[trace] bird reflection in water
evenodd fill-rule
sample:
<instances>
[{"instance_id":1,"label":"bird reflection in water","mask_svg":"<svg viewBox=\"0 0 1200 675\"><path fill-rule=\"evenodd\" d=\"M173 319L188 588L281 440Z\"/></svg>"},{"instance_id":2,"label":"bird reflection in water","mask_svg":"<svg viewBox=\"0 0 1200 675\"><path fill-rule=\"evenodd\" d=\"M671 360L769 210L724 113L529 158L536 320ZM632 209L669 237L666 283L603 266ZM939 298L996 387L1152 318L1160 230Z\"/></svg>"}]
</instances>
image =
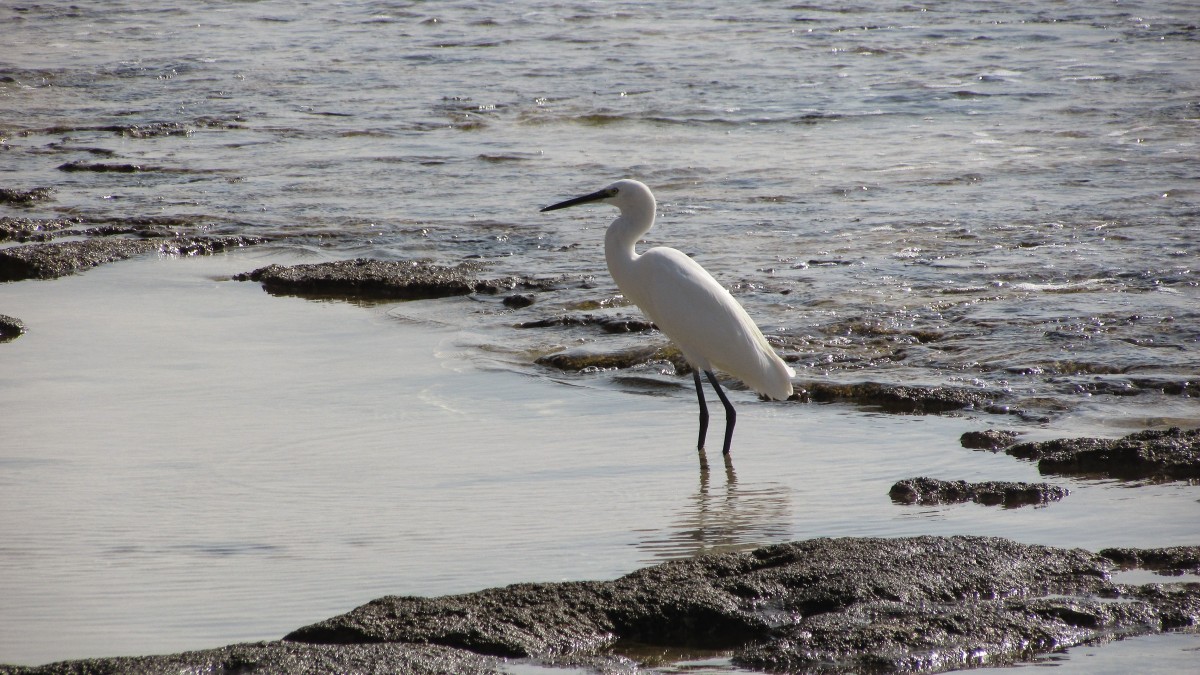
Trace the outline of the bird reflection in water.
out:
<instances>
[{"instance_id":1,"label":"bird reflection in water","mask_svg":"<svg viewBox=\"0 0 1200 675\"><path fill-rule=\"evenodd\" d=\"M710 468L704 451L700 450L701 467L698 490L680 511L668 528L640 532L639 548L651 556L643 562L659 562L663 560L692 558L702 554L748 550L788 538L791 534L791 489L783 484L770 482L753 485L739 484L730 456L723 454L724 488L714 490L711 485L713 472Z\"/></svg>"}]
</instances>

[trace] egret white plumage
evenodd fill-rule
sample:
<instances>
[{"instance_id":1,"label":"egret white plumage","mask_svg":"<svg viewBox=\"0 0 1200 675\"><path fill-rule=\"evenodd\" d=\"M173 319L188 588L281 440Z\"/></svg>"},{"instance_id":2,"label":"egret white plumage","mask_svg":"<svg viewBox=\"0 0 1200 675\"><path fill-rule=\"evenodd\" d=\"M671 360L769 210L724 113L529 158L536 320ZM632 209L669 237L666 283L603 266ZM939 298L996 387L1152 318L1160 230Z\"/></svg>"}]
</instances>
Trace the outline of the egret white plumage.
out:
<instances>
[{"instance_id":1,"label":"egret white plumage","mask_svg":"<svg viewBox=\"0 0 1200 675\"><path fill-rule=\"evenodd\" d=\"M654 225L656 201L648 186L634 180L620 180L601 190L545 207L543 212L594 202L611 204L620 210L620 214L608 227L605 238L605 255L609 271L623 295L636 304L679 349L692 368L700 408L698 450L704 449L709 417L700 375L704 373L727 411L723 453L728 457L737 414L712 370L718 369L739 379L756 392L773 399L786 399L794 392L790 379L796 374L772 349L755 323L732 295L692 258L674 248L654 247L639 255L634 246Z\"/></svg>"}]
</instances>

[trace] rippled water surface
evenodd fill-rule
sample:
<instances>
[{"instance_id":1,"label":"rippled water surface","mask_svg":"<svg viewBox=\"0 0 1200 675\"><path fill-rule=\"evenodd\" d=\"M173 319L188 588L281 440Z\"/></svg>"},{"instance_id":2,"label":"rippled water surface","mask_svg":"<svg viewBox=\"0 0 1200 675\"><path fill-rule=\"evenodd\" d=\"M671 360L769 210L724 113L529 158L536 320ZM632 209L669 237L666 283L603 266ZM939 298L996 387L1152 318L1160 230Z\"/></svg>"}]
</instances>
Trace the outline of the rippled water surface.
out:
<instances>
[{"instance_id":1,"label":"rippled water surface","mask_svg":"<svg viewBox=\"0 0 1200 675\"><path fill-rule=\"evenodd\" d=\"M1198 426L1200 197L1200 16L1191 2L1058 3L757 3L749 7L667 3L149 2L42 2L0 7L0 188L52 187L51 201L0 208L1 217L120 222L161 218L185 227L271 236L271 246L210 260L133 260L63 280L0 285L0 312L24 319L30 333L0 347L0 540L0 663L170 650L273 637L386 593L440 594L517 581L611 577L652 561L797 537L967 532L1082 546L1196 544L1196 487L1063 479L1072 496L1045 509L903 508L886 501L887 486L904 477L1041 480L1033 466L956 446L961 432L994 425L1037 439L1071 435L1115 436L1146 427ZM519 330L515 324L566 315L628 315L602 262L608 207L539 214L540 206L634 176L656 190L660 218L643 245L671 245L690 253L735 293L797 370L797 382L881 382L966 387L990 393L1013 413L918 417L799 403L762 403L740 390L735 473L696 474L691 383L660 362L625 372L558 373L533 362L571 346L602 350L664 341L652 333L612 337L591 325ZM558 289L518 311L491 297L367 306L271 297L228 276L271 263L355 258L481 260L495 273L562 279ZM63 171L70 162L125 167L123 171Z\"/></svg>"}]
</instances>

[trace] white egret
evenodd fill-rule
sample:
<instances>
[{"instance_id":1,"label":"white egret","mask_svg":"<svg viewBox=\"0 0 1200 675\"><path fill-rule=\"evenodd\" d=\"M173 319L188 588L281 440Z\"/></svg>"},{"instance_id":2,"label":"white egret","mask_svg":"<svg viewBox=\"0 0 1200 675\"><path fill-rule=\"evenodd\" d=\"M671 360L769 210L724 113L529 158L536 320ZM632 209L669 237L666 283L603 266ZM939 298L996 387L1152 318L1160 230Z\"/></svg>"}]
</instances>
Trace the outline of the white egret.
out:
<instances>
[{"instance_id":1,"label":"white egret","mask_svg":"<svg viewBox=\"0 0 1200 675\"><path fill-rule=\"evenodd\" d=\"M737 414L713 372L716 368L739 379L756 392L778 400L786 399L794 392L790 379L796 374L772 349L759 329L740 304L699 264L682 252L668 247L654 247L639 256L634 245L655 223L656 201L648 186L634 180L621 180L599 191L561 202L541 209L545 212L593 202L607 203L617 207L621 213L608 227L605 238L605 255L609 271L623 295L634 302L680 350L692 369L700 409L698 450L704 449L709 417L700 375L704 373L727 411L723 453L728 457Z\"/></svg>"}]
</instances>

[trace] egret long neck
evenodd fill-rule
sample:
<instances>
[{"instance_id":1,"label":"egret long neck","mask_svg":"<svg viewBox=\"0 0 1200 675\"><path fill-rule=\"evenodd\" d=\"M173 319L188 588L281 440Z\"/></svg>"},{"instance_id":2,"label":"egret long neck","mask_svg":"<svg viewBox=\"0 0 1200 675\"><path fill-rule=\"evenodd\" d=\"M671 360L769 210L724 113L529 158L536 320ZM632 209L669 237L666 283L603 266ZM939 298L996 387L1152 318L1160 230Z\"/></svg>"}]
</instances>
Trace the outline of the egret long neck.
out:
<instances>
[{"instance_id":1,"label":"egret long neck","mask_svg":"<svg viewBox=\"0 0 1200 675\"><path fill-rule=\"evenodd\" d=\"M653 226L654 214L652 209L647 213L622 213L607 229L605 237L605 256L610 273L622 291L628 296L630 291L628 282L633 264L639 256L635 250L635 244Z\"/></svg>"}]
</instances>

